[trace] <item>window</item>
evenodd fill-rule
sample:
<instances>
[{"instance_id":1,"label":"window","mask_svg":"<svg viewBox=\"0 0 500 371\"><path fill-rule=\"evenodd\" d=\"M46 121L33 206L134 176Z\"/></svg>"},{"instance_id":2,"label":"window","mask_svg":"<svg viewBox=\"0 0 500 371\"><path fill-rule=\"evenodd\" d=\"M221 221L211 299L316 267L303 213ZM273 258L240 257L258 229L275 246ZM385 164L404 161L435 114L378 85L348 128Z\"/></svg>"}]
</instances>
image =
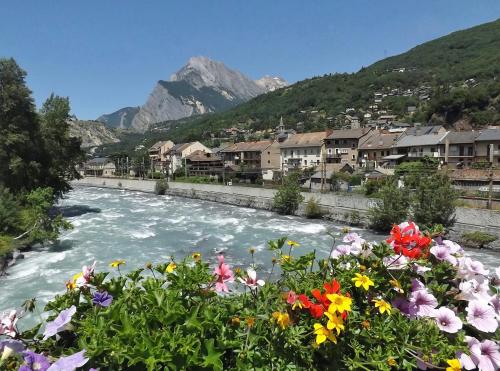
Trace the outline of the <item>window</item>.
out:
<instances>
[{"instance_id":1,"label":"window","mask_svg":"<svg viewBox=\"0 0 500 371\"><path fill-rule=\"evenodd\" d=\"M317 162L318 166L320 163L320 161L318 159Z\"/></svg>"},{"instance_id":2,"label":"window","mask_svg":"<svg viewBox=\"0 0 500 371\"><path fill-rule=\"evenodd\" d=\"M307 160L304 160L304 165L307 166Z\"/></svg>"},{"instance_id":3,"label":"window","mask_svg":"<svg viewBox=\"0 0 500 371\"><path fill-rule=\"evenodd\" d=\"M355 160L356 158L354 154L352 156L352 160Z\"/></svg>"},{"instance_id":4,"label":"window","mask_svg":"<svg viewBox=\"0 0 500 371\"><path fill-rule=\"evenodd\" d=\"M431 152L435 152L435 148L433 147L431 147Z\"/></svg>"},{"instance_id":5,"label":"window","mask_svg":"<svg viewBox=\"0 0 500 371\"><path fill-rule=\"evenodd\" d=\"M270 160L268 160L267 163L270 164Z\"/></svg>"},{"instance_id":6,"label":"window","mask_svg":"<svg viewBox=\"0 0 500 371\"><path fill-rule=\"evenodd\" d=\"M268 151L267 154L270 155L270 151Z\"/></svg>"},{"instance_id":7,"label":"window","mask_svg":"<svg viewBox=\"0 0 500 371\"><path fill-rule=\"evenodd\" d=\"M354 142L351 143L351 148L354 149L356 148L354 147L356 147Z\"/></svg>"}]
</instances>

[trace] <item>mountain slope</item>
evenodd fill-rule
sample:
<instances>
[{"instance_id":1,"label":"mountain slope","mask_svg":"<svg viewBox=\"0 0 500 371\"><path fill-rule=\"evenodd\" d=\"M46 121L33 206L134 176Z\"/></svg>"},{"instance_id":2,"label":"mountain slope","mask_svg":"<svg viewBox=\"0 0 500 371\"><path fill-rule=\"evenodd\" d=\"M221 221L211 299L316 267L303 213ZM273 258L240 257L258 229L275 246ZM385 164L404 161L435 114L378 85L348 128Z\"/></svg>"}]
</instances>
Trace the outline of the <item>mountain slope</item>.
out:
<instances>
[{"instance_id":1,"label":"mountain slope","mask_svg":"<svg viewBox=\"0 0 500 371\"><path fill-rule=\"evenodd\" d=\"M81 147L86 148L98 146L109 143L116 143L120 142L116 135L101 122L93 121L71 120L69 121L70 131L70 136L77 137L82 139L82 143Z\"/></svg>"},{"instance_id":2,"label":"mountain slope","mask_svg":"<svg viewBox=\"0 0 500 371\"><path fill-rule=\"evenodd\" d=\"M133 118L139 111L139 107L126 107L121 109L110 114L105 114L101 116L96 120L102 122L107 126L113 128L127 129L131 127Z\"/></svg>"},{"instance_id":3,"label":"mountain slope","mask_svg":"<svg viewBox=\"0 0 500 371\"><path fill-rule=\"evenodd\" d=\"M215 61L205 57L194 57L189 59L188 63L177 72L171 76L170 81L158 81L145 104L138 109L128 107L107 115L103 115L97 119L104 122L110 127L132 128L140 132L146 131L151 124L198 115L226 110L263 93L277 89L288 84L283 79L266 76L256 81L250 79L241 73L226 67L223 63Z\"/></svg>"},{"instance_id":4,"label":"mountain slope","mask_svg":"<svg viewBox=\"0 0 500 371\"><path fill-rule=\"evenodd\" d=\"M420 45L405 53L382 60L353 74L333 74L304 80L282 89L259 96L226 112L196 118L176 129L174 124L169 124L171 137L182 139L199 138L212 132L241 123L254 130L276 127L281 115L289 127L294 127L297 122L302 122L305 130L321 130L339 123L338 115L352 107L362 119L365 113L378 117L369 107L374 105L374 94L378 92L387 95L377 104L380 111L389 111L402 117L406 115L408 106L416 106L416 111L407 121L425 121L432 120L451 125L460 120L464 120L475 126L500 122L500 20L492 22L454 33Z\"/></svg>"}]
</instances>

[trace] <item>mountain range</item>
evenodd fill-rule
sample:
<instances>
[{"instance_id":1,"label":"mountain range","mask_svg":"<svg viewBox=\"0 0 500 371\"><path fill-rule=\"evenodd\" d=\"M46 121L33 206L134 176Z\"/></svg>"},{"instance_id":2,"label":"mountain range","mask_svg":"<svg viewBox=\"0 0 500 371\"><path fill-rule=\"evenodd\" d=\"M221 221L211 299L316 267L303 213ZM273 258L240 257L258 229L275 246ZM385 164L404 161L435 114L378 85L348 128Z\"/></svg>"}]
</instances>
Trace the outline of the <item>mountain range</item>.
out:
<instances>
[{"instance_id":1,"label":"mountain range","mask_svg":"<svg viewBox=\"0 0 500 371\"><path fill-rule=\"evenodd\" d=\"M159 80L145 103L140 107L126 107L110 114L101 115L97 120L110 127L119 128L130 128L139 132L144 132L149 129L152 124L204 114L223 111L232 108L261 94L287 86L287 82L279 77L265 76L255 82L240 72L227 67L221 62L215 61L205 57L192 57L182 68L171 76L169 81Z\"/></svg>"}]
</instances>

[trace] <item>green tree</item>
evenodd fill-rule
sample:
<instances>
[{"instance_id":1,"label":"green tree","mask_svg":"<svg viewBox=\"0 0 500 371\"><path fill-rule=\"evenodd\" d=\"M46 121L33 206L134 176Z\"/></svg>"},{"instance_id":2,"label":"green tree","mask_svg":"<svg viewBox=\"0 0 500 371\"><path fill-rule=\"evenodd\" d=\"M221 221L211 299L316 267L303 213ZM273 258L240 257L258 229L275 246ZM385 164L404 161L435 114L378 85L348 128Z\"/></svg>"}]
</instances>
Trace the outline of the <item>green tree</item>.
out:
<instances>
[{"instance_id":1,"label":"green tree","mask_svg":"<svg viewBox=\"0 0 500 371\"><path fill-rule=\"evenodd\" d=\"M43 147L41 141L39 122L35 109L34 101L31 96L31 92L26 85L25 80L26 74L13 59L0 59L0 185L8 188L13 192L18 193L35 188L43 180L41 176L43 166L40 162Z\"/></svg>"},{"instance_id":2,"label":"green tree","mask_svg":"<svg viewBox=\"0 0 500 371\"><path fill-rule=\"evenodd\" d=\"M304 199L301 193L301 189L299 183L300 173L293 173L283 178L283 184L279 188L274 197L273 202L273 207L278 213L286 215L291 215L295 213L298 208L300 204Z\"/></svg>"},{"instance_id":3,"label":"green tree","mask_svg":"<svg viewBox=\"0 0 500 371\"><path fill-rule=\"evenodd\" d=\"M455 220L455 203L458 195L449 178L446 174L433 174L435 175L421 177L417 185L411 201L412 217L415 222L423 226L429 227L435 224L441 224L446 227L453 225Z\"/></svg>"},{"instance_id":4,"label":"green tree","mask_svg":"<svg viewBox=\"0 0 500 371\"><path fill-rule=\"evenodd\" d=\"M407 218L409 205L410 204L408 191L404 188L399 188L396 179L391 180L393 181L387 181L380 189L378 193L379 199L374 206L369 211L370 224L373 229L380 231L387 231L391 229L392 225L401 223L403 221Z\"/></svg>"},{"instance_id":5,"label":"green tree","mask_svg":"<svg viewBox=\"0 0 500 371\"><path fill-rule=\"evenodd\" d=\"M52 94L45 102L40 112L41 116L41 132L43 140L44 150L44 169L45 185L52 187L56 194L59 195L70 190L69 180L80 177L75 167L84 157L84 153L81 149L81 140L78 138L70 137L68 120L70 116L70 108L69 99Z\"/></svg>"}]
</instances>

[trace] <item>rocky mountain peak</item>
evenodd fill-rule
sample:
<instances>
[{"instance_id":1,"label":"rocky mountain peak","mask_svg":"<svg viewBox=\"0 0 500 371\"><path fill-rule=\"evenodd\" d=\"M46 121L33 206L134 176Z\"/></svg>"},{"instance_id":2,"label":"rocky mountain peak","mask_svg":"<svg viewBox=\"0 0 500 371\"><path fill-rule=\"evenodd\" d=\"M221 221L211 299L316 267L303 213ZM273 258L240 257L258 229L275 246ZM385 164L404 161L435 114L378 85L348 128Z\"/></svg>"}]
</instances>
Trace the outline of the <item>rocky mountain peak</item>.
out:
<instances>
[{"instance_id":1,"label":"rocky mountain peak","mask_svg":"<svg viewBox=\"0 0 500 371\"><path fill-rule=\"evenodd\" d=\"M266 75L261 78L255 81L257 85L258 85L263 88L266 92L270 92L284 87L288 85L287 81L280 77L274 77L267 75Z\"/></svg>"}]
</instances>

